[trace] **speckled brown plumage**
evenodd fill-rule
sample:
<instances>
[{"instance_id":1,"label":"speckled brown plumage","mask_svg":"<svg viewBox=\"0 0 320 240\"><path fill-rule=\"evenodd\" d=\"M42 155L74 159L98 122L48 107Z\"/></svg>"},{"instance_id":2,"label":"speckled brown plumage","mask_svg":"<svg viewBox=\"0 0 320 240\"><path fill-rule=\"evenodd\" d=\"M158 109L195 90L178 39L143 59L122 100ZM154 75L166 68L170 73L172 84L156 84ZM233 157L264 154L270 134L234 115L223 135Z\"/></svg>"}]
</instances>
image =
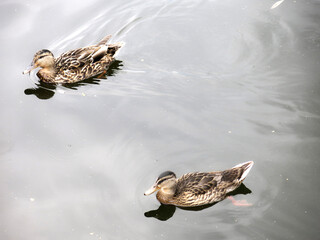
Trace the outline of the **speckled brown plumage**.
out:
<instances>
[{"instance_id":1,"label":"speckled brown plumage","mask_svg":"<svg viewBox=\"0 0 320 240\"><path fill-rule=\"evenodd\" d=\"M108 35L99 42L98 44L73 50L63 53L60 57L54 58L53 54L48 50L44 49L37 52L34 57L32 67L31 69L24 72L27 73L37 67L42 67L37 73L37 75L41 81L49 83L72 83L84 80L102 73L114 60L114 55L118 49L122 47L123 43L118 43L106 45L107 41L110 39L111 35Z\"/></svg>"},{"instance_id":2,"label":"speckled brown plumage","mask_svg":"<svg viewBox=\"0 0 320 240\"><path fill-rule=\"evenodd\" d=\"M224 199L228 193L238 188L245 178L253 165L253 161L250 161L236 166L230 169L224 171L210 172L195 172L186 174L177 179L174 173L169 171L161 174L151 189L144 194L148 195L158 190L157 198L161 203L185 207L190 207L208 204L220 201Z\"/></svg>"}]
</instances>

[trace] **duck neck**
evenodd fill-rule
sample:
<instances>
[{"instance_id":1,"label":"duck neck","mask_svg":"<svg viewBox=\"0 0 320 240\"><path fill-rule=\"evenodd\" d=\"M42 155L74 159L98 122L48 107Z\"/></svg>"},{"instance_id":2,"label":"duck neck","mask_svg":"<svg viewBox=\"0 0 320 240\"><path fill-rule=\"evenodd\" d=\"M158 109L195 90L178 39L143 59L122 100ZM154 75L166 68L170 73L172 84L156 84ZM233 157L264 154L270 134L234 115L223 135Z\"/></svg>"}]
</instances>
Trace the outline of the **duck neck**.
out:
<instances>
[{"instance_id":1,"label":"duck neck","mask_svg":"<svg viewBox=\"0 0 320 240\"><path fill-rule=\"evenodd\" d=\"M176 188L177 188L176 184L173 185L169 187L163 188L162 188L158 191L157 196L158 201L159 201L164 204L172 204L172 201L176 192Z\"/></svg>"},{"instance_id":2,"label":"duck neck","mask_svg":"<svg viewBox=\"0 0 320 240\"><path fill-rule=\"evenodd\" d=\"M42 69L38 71L37 76L44 82L54 82L54 80L57 74L57 71L55 65L54 66L46 67L47 68L42 68Z\"/></svg>"}]
</instances>

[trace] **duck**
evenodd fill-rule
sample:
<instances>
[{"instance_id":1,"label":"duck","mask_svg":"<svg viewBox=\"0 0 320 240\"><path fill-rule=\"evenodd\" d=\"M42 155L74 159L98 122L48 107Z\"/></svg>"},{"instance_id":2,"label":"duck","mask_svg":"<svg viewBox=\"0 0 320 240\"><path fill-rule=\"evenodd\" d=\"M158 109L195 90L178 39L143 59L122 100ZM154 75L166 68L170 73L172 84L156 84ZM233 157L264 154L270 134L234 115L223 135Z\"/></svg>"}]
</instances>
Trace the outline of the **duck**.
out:
<instances>
[{"instance_id":1,"label":"duck","mask_svg":"<svg viewBox=\"0 0 320 240\"><path fill-rule=\"evenodd\" d=\"M78 82L98 75L106 71L106 70L115 59L114 55L124 44L122 41L114 44L107 44L112 35L108 35L95 45L80 48L68 51L55 58L52 52L47 49L43 49L35 53L32 62L31 67L23 72L24 75L39 67L42 68L36 73L41 82L61 84Z\"/></svg>"},{"instance_id":2,"label":"duck","mask_svg":"<svg viewBox=\"0 0 320 240\"><path fill-rule=\"evenodd\" d=\"M193 172L182 175L180 178L177 178L175 173L171 171L166 171L161 173L151 188L144 193L145 196L150 195L155 192L157 192L156 197L161 204L168 205L172 205L180 207L196 207L215 203L221 201L226 198L228 193L232 192L240 186L250 171L255 162L249 161L237 165L227 170L210 172Z\"/></svg>"}]
</instances>

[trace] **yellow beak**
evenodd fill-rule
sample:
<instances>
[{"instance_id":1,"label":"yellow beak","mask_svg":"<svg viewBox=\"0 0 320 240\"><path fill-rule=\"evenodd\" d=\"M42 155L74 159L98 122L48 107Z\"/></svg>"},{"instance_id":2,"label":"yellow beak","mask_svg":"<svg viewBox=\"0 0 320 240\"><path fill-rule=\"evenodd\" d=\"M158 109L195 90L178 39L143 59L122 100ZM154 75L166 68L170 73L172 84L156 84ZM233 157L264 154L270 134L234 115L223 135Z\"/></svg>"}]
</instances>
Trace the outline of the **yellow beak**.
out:
<instances>
[{"instance_id":1,"label":"yellow beak","mask_svg":"<svg viewBox=\"0 0 320 240\"><path fill-rule=\"evenodd\" d=\"M149 195L155 192L159 189L157 186L157 184L155 184L143 194L146 196Z\"/></svg>"}]
</instances>

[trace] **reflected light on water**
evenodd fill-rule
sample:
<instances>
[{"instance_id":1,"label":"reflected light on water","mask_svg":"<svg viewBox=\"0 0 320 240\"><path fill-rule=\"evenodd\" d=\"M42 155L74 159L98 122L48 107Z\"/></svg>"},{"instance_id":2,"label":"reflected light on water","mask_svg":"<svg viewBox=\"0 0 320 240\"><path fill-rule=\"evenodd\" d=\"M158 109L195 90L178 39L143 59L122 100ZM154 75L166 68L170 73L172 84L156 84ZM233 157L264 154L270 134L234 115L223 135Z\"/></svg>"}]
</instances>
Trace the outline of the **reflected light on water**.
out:
<instances>
[{"instance_id":1,"label":"reflected light on water","mask_svg":"<svg viewBox=\"0 0 320 240\"><path fill-rule=\"evenodd\" d=\"M45 2L35 0L27 2L19 1L12 2L4 1L0 5L2 81L0 131L1 175L1 204L2 208L0 234L1 239L206 239L314 239L318 237L319 199L318 183L319 161L319 53L319 6L317 1L188 1L106 1L98 0L88 2L62 1ZM142 196L145 190L159 173L169 169L181 175L187 172L221 170L252 159L255 165L245 183L251 194L238 193L233 197L253 203L252 207L235 207L227 199L207 208L190 210L160 205L156 199ZM106 75L70 85L47 85L39 82L35 72L28 76L21 74L38 49L48 48L57 56L66 51L94 43L107 34L113 34L112 42L122 41L126 43Z\"/></svg>"}]
</instances>

